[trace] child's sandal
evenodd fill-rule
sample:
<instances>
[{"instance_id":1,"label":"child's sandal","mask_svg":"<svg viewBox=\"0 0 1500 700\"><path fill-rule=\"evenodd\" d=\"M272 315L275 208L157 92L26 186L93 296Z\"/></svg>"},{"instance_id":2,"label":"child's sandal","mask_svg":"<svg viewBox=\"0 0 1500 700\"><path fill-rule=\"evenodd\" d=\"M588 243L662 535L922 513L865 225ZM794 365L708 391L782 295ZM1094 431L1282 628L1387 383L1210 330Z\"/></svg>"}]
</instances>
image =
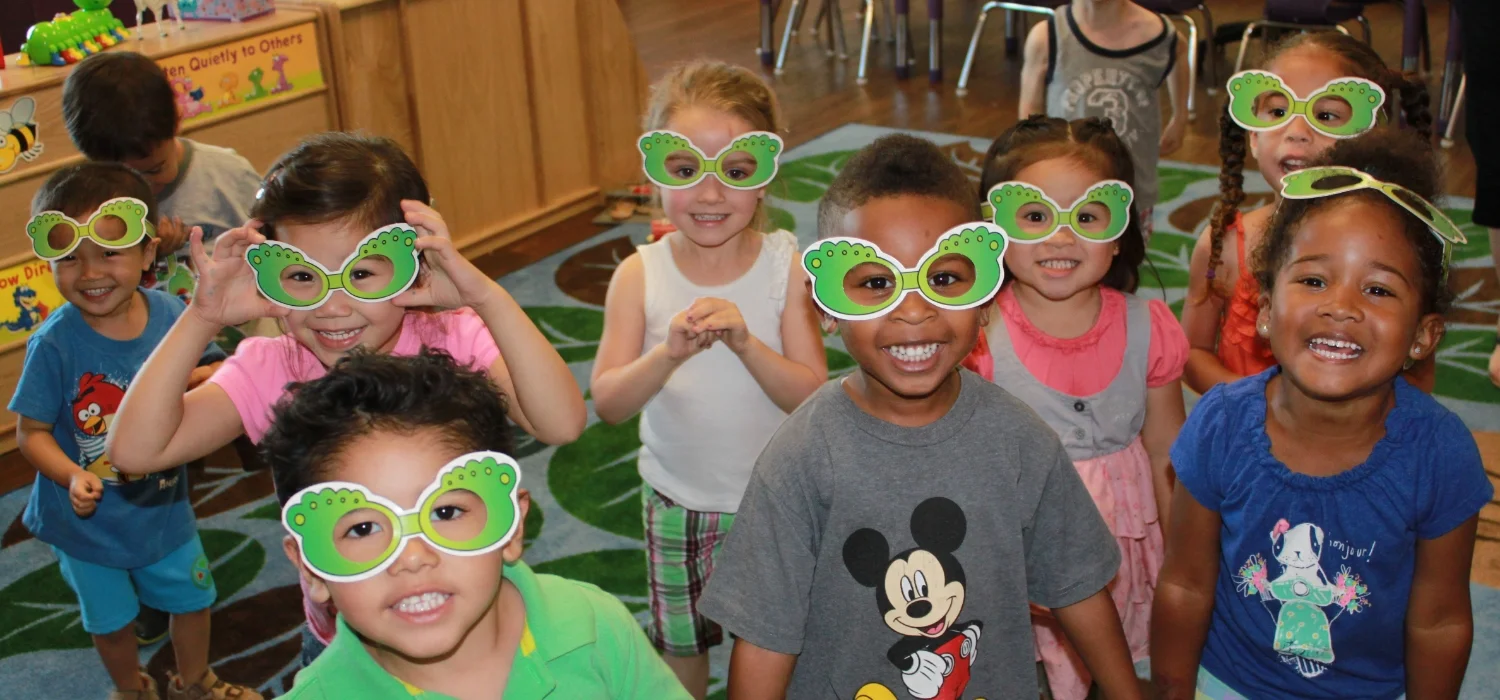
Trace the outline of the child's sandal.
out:
<instances>
[{"instance_id":1,"label":"child's sandal","mask_svg":"<svg viewBox=\"0 0 1500 700\"><path fill-rule=\"evenodd\" d=\"M133 691L112 691L109 696L109 700L161 700L156 682L144 669L140 669L138 673L141 685L140 689Z\"/></svg>"},{"instance_id":2,"label":"child's sandal","mask_svg":"<svg viewBox=\"0 0 1500 700\"><path fill-rule=\"evenodd\" d=\"M219 678L212 669L208 669L203 678L194 684L187 684L181 676L172 674L167 690L167 700L264 700L263 696L251 688L226 682Z\"/></svg>"}]
</instances>

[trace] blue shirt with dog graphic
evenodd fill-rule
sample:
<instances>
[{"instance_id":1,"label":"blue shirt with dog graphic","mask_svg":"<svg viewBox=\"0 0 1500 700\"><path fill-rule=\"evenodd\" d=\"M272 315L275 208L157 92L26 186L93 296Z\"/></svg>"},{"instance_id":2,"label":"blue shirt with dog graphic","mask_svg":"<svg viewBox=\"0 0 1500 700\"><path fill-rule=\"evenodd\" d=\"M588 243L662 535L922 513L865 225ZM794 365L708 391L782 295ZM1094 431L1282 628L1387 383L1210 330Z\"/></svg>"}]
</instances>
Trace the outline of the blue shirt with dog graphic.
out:
<instances>
[{"instance_id":1,"label":"blue shirt with dog graphic","mask_svg":"<svg viewBox=\"0 0 1500 700\"><path fill-rule=\"evenodd\" d=\"M1212 621L1202 655L1202 667L1244 697L1397 698L1405 692L1404 623L1413 576L1416 540L1440 538L1476 514L1493 496L1474 438L1458 417L1429 396L1398 377L1395 404L1385 420L1386 433L1363 464L1328 478L1296 473L1274 458L1266 429L1266 383L1280 371L1276 368L1209 391L1196 405L1170 453L1179 481L1201 505L1218 513L1222 519L1219 571Z\"/></svg>"}]
</instances>

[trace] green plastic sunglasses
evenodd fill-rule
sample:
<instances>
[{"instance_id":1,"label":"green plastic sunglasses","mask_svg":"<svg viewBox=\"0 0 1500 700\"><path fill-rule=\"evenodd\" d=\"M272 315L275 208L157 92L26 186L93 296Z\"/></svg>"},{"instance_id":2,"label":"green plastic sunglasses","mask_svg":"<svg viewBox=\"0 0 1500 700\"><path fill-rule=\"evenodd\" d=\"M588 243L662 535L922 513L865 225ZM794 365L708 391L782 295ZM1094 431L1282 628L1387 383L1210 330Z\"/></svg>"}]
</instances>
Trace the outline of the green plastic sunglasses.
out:
<instances>
[{"instance_id":1,"label":"green plastic sunglasses","mask_svg":"<svg viewBox=\"0 0 1500 700\"><path fill-rule=\"evenodd\" d=\"M1243 128L1252 131L1268 131L1280 128L1299 115L1313 129L1330 137L1340 139L1354 137L1374 127L1386 98L1385 92L1378 84L1362 78L1350 77L1340 78L1329 82L1304 99L1287 87L1280 76L1266 71L1243 71L1231 77L1227 84L1230 117ZM1331 116L1327 121L1314 118L1322 112ZM1274 96L1281 97L1277 102L1267 101Z\"/></svg>"},{"instance_id":2,"label":"green plastic sunglasses","mask_svg":"<svg viewBox=\"0 0 1500 700\"><path fill-rule=\"evenodd\" d=\"M1016 181L999 183L990 189L984 209L986 214L1005 234L1011 241L1019 243L1037 243L1052 237L1062 226L1067 226L1082 238L1097 242L1113 241L1122 235L1130 220L1133 190L1127 183L1117 180L1105 180L1096 184L1069 207L1063 208L1039 188L1028 183Z\"/></svg>"},{"instance_id":3,"label":"green plastic sunglasses","mask_svg":"<svg viewBox=\"0 0 1500 700\"><path fill-rule=\"evenodd\" d=\"M417 499L416 508L406 509L358 484L346 482L323 482L301 490L285 504L282 514L283 527L297 540L304 564L324 579L351 583L378 575L394 562L410 538L417 536L441 551L461 556L475 556L493 551L507 544L517 531L520 512L518 490L521 476L518 464L509 456L495 452L475 452L459 457L445 465Z\"/></svg>"},{"instance_id":4,"label":"green plastic sunglasses","mask_svg":"<svg viewBox=\"0 0 1500 700\"><path fill-rule=\"evenodd\" d=\"M103 203L85 223L78 222L60 211L44 211L34 216L28 221L26 229L35 254L43 260L54 261L70 255L86 238L105 248L116 249L131 248L147 236L155 237L156 233L153 225L147 219L147 206L141 200L125 197L111 199Z\"/></svg>"},{"instance_id":5,"label":"green plastic sunglasses","mask_svg":"<svg viewBox=\"0 0 1500 700\"><path fill-rule=\"evenodd\" d=\"M373 303L388 300L407 290L418 278L419 254L415 246L417 232L407 224L393 224L374 231L365 237L337 271L328 269L295 246L276 241L268 241L249 248L245 254L247 262L255 272L257 287L267 299L281 306L297 310L312 310L327 302L334 290L341 289L357 300Z\"/></svg>"},{"instance_id":6,"label":"green plastic sunglasses","mask_svg":"<svg viewBox=\"0 0 1500 700\"><path fill-rule=\"evenodd\" d=\"M784 148L783 140L774 133L758 131L748 133L736 139L711 159L685 135L671 131L655 131L643 135L638 144L647 177L658 186L668 189L684 189L692 187L711 174L728 188L743 190L758 189L773 179L779 167L779 158Z\"/></svg>"},{"instance_id":7,"label":"green plastic sunglasses","mask_svg":"<svg viewBox=\"0 0 1500 700\"><path fill-rule=\"evenodd\" d=\"M1004 277L1002 260L1007 243L1004 233L984 222L959 225L944 233L933 248L923 255L915 268L907 268L870 242L855 238L832 238L819 241L806 249L802 262L813 283L811 296L828 315L845 320L866 320L880 317L892 311L906 294L917 292L939 308L958 310L975 307L989 301L999 290Z\"/></svg>"}]
</instances>

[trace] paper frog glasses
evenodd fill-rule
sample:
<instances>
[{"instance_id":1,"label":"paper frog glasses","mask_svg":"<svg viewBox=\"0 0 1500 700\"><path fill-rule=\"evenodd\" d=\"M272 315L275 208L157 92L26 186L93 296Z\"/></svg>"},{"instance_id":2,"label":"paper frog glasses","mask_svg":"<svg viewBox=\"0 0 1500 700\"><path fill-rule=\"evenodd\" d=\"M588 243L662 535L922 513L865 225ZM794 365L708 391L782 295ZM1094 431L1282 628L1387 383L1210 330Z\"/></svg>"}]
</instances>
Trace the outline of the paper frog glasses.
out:
<instances>
[{"instance_id":1,"label":"paper frog glasses","mask_svg":"<svg viewBox=\"0 0 1500 700\"><path fill-rule=\"evenodd\" d=\"M655 131L643 135L638 144L642 156L645 173L652 182L666 189L685 189L696 185L710 173L727 187L742 190L758 189L774 179L784 146L780 137L770 132L749 132L736 139L711 159L684 135L670 131Z\"/></svg>"},{"instance_id":2,"label":"paper frog glasses","mask_svg":"<svg viewBox=\"0 0 1500 700\"><path fill-rule=\"evenodd\" d=\"M419 254L415 247L417 232L407 224L393 224L372 232L361 241L352 255L336 270L330 270L294 246L276 241L269 241L250 247L244 255L255 274L258 288L269 301L296 310L312 310L324 304L335 289L341 289L357 300L370 303L388 300L407 290L418 278Z\"/></svg>"},{"instance_id":3,"label":"paper frog glasses","mask_svg":"<svg viewBox=\"0 0 1500 700\"><path fill-rule=\"evenodd\" d=\"M1231 118L1244 129L1252 131L1268 131L1280 128L1299 115L1311 128L1332 138L1340 139L1354 137L1374 127L1386 98L1384 90L1372 81L1354 77L1339 78L1324 85L1304 99L1285 86L1280 76L1266 71L1244 71L1233 76L1226 85L1230 99L1228 107Z\"/></svg>"},{"instance_id":4,"label":"paper frog glasses","mask_svg":"<svg viewBox=\"0 0 1500 700\"><path fill-rule=\"evenodd\" d=\"M890 313L907 293L919 293L934 305L944 309L961 310L978 306L990 300L999 290L1004 276L1002 259L1007 243L1003 232L987 223L980 222L960 225L943 234L931 250L924 254L915 268L907 268L868 241L855 238L832 238L818 241L806 249L802 262L812 281L812 295L818 305L829 315L846 320L869 320Z\"/></svg>"},{"instance_id":5,"label":"paper frog glasses","mask_svg":"<svg viewBox=\"0 0 1500 700\"><path fill-rule=\"evenodd\" d=\"M36 255L43 260L54 261L70 255L86 237L102 247L113 249L125 249L140 243L145 236L156 236L154 227L147 219L147 205L140 200L132 198L115 198L104 202L84 224L58 211L44 211L29 219L26 229Z\"/></svg>"},{"instance_id":6,"label":"paper frog glasses","mask_svg":"<svg viewBox=\"0 0 1500 700\"><path fill-rule=\"evenodd\" d=\"M991 188L984 209L995 225L1001 229L1009 240L1019 243L1038 243L1051 237L1063 226L1069 226L1078 236L1094 242L1113 241L1122 235L1130 220L1133 190L1127 183L1117 180L1106 180L1096 184L1068 208L1062 207L1038 187L1025 182L1013 181L1000 183Z\"/></svg>"},{"instance_id":7,"label":"paper frog glasses","mask_svg":"<svg viewBox=\"0 0 1500 700\"><path fill-rule=\"evenodd\" d=\"M505 546L518 531L520 466L508 456L497 452L475 452L456 458L444 466L409 511L359 485L346 482L325 482L302 489L283 507L282 524L298 543L304 565L324 579L339 582L361 581L378 575L393 563L411 537L419 537L438 550L460 556L478 556Z\"/></svg>"},{"instance_id":8,"label":"paper frog glasses","mask_svg":"<svg viewBox=\"0 0 1500 700\"><path fill-rule=\"evenodd\" d=\"M1461 229L1443 212L1419 195L1400 185L1379 180L1360 170L1343 166L1323 166L1304 169L1282 176L1282 197L1289 199L1309 199L1333 196L1361 189L1377 190L1425 223L1431 232L1443 242L1444 258L1443 283L1446 284L1453 246L1466 244L1467 240Z\"/></svg>"}]
</instances>

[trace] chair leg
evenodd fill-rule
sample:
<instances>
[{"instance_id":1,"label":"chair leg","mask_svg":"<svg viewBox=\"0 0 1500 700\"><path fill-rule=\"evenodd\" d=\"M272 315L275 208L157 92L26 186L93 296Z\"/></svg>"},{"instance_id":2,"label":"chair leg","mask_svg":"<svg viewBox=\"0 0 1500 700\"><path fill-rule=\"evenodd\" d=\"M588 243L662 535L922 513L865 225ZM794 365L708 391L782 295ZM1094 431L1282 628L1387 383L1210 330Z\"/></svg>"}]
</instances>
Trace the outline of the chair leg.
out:
<instances>
[{"instance_id":1,"label":"chair leg","mask_svg":"<svg viewBox=\"0 0 1500 700\"><path fill-rule=\"evenodd\" d=\"M1456 125L1457 117L1462 106L1466 89L1466 74L1460 81L1445 130L1442 138L1440 142L1441 147L1445 149L1451 148L1454 143L1453 137Z\"/></svg>"},{"instance_id":2,"label":"chair leg","mask_svg":"<svg viewBox=\"0 0 1500 700\"><path fill-rule=\"evenodd\" d=\"M1236 74L1243 70L1243 65L1249 42L1254 31L1259 26L1259 22L1252 21L1248 23L1242 35L1234 70Z\"/></svg>"},{"instance_id":3,"label":"chair leg","mask_svg":"<svg viewBox=\"0 0 1500 700\"><path fill-rule=\"evenodd\" d=\"M910 65L907 60L908 53L912 50L911 43L909 9L909 0L895 0L895 42L893 52L893 64L897 80L904 80L909 77Z\"/></svg>"},{"instance_id":4,"label":"chair leg","mask_svg":"<svg viewBox=\"0 0 1500 700\"><path fill-rule=\"evenodd\" d=\"M791 39L795 32L798 24L801 20L801 15L805 10L804 0L791 0L787 22L785 28L774 71L775 76L784 74L784 67Z\"/></svg>"},{"instance_id":5,"label":"chair leg","mask_svg":"<svg viewBox=\"0 0 1500 700\"><path fill-rule=\"evenodd\" d=\"M1006 28L1005 53L1007 57L1015 57L1019 52L1019 25L1024 23L1024 18L1018 11L1007 9L1005 13Z\"/></svg>"},{"instance_id":6,"label":"chair leg","mask_svg":"<svg viewBox=\"0 0 1500 700\"><path fill-rule=\"evenodd\" d=\"M1198 33L1197 24L1190 15L1176 15L1188 25L1188 68L1187 101L1188 118L1191 122L1196 119L1196 91L1198 72Z\"/></svg>"},{"instance_id":7,"label":"chair leg","mask_svg":"<svg viewBox=\"0 0 1500 700\"><path fill-rule=\"evenodd\" d=\"M830 0L832 22L836 33L837 45L837 57L841 60L846 60L848 57L848 48L840 4L837 0Z\"/></svg>"},{"instance_id":8,"label":"chair leg","mask_svg":"<svg viewBox=\"0 0 1500 700\"><path fill-rule=\"evenodd\" d=\"M895 38L894 30L895 24L895 13L890 0L880 0L883 13L883 38L886 43L895 43Z\"/></svg>"},{"instance_id":9,"label":"chair leg","mask_svg":"<svg viewBox=\"0 0 1500 700\"><path fill-rule=\"evenodd\" d=\"M943 11L942 0L928 0L929 40L929 83L934 84L940 84L943 78L942 55L942 39Z\"/></svg>"},{"instance_id":10,"label":"chair leg","mask_svg":"<svg viewBox=\"0 0 1500 700\"><path fill-rule=\"evenodd\" d=\"M773 5L772 0L761 0L760 40L757 52L763 66L774 66L774 58L770 47L774 44L773 27L776 9Z\"/></svg>"},{"instance_id":11,"label":"chair leg","mask_svg":"<svg viewBox=\"0 0 1500 700\"><path fill-rule=\"evenodd\" d=\"M1216 44L1216 31L1212 16L1205 2L1197 7L1203 18L1207 49L1199 63L1203 68L1203 74L1207 77L1206 91L1208 95L1217 95L1219 82L1216 59L1219 54L1219 50Z\"/></svg>"},{"instance_id":12,"label":"chair leg","mask_svg":"<svg viewBox=\"0 0 1500 700\"><path fill-rule=\"evenodd\" d=\"M960 96L966 95L968 91L968 84L989 12L999 7L999 2L991 1L982 6L978 14L958 83L956 94Z\"/></svg>"},{"instance_id":13,"label":"chair leg","mask_svg":"<svg viewBox=\"0 0 1500 700\"><path fill-rule=\"evenodd\" d=\"M865 85L868 81L867 75L868 59L875 11L874 0L863 0L864 10L864 19L860 55L856 81L857 85Z\"/></svg>"}]
</instances>

